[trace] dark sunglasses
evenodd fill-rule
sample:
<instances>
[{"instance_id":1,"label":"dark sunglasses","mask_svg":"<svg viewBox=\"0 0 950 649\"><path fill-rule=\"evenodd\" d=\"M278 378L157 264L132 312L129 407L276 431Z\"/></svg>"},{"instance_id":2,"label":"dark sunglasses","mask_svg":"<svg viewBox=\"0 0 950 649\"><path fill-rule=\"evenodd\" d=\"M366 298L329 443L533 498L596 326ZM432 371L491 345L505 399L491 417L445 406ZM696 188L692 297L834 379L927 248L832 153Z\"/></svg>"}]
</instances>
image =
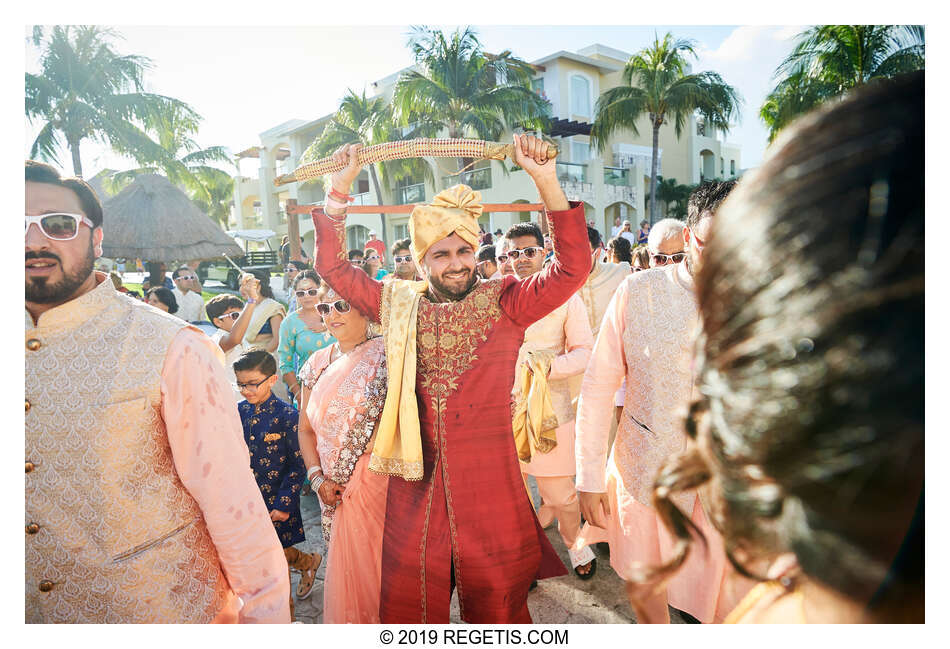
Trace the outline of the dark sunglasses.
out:
<instances>
[{"instance_id":1,"label":"dark sunglasses","mask_svg":"<svg viewBox=\"0 0 950 649\"><path fill-rule=\"evenodd\" d=\"M503 264L507 262L509 258L507 254L503 254L496 256L497 263Z\"/></svg>"},{"instance_id":2,"label":"dark sunglasses","mask_svg":"<svg viewBox=\"0 0 950 649\"><path fill-rule=\"evenodd\" d=\"M671 255L661 254L652 254L651 256L654 262L658 265L665 265L671 262L674 263L678 263L682 262L686 255L685 251L679 253L675 253Z\"/></svg>"},{"instance_id":3,"label":"dark sunglasses","mask_svg":"<svg viewBox=\"0 0 950 649\"><path fill-rule=\"evenodd\" d=\"M353 265L360 266L364 265L364 260L360 259L354 259L349 262Z\"/></svg>"},{"instance_id":4,"label":"dark sunglasses","mask_svg":"<svg viewBox=\"0 0 950 649\"><path fill-rule=\"evenodd\" d=\"M235 321L240 317L240 312L234 311L236 312L232 312L224 314L219 317L221 319L231 319Z\"/></svg>"},{"instance_id":5,"label":"dark sunglasses","mask_svg":"<svg viewBox=\"0 0 950 649\"><path fill-rule=\"evenodd\" d=\"M522 253L528 259L534 259L539 253L544 254L546 250L542 247L530 247L523 249L513 249L508 252L508 256L513 260L517 260Z\"/></svg>"},{"instance_id":6,"label":"dark sunglasses","mask_svg":"<svg viewBox=\"0 0 950 649\"><path fill-rule=\"evenodd\" d=\"M295 291L296 297L300 298L306 295L312 297L316 296L320 292L319 289L309 289L305 290L301 290Z\"/></svg>"},{"instance_id":7,"label":"dark sunglasses","mask_svg":"<svg viewBox=\"0 0 950 649\"><path fill-rule=\"evenodd\" d=\"M331 307L341 314L349 312L351 307L347 301L341 299L331 303L319 303L316 305L316 309L321 316L325 316L330 315Z\"/></svg>"},{"instance_id":8,"label":"dark sunglasses","mask_svg":"<svg viewBox=\"0 0 950 649\"><path fill-rule=\"evenodd\" d=\"M407 255L408 256L395 256L394 258L394 262L397 263L407 263L411 261L412 261L412 257Z\"/></svg>"}]
</instances>

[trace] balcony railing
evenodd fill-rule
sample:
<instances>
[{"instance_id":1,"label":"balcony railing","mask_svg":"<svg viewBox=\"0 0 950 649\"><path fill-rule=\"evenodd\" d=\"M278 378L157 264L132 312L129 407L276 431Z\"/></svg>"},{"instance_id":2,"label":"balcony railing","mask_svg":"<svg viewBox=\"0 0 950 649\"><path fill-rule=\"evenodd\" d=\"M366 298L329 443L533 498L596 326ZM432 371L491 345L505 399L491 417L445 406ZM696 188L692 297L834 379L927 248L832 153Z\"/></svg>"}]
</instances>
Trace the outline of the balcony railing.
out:
<instances>
[{"instance_id":1,"label":"balcony railing","mask_svg":"<svg viewBox=\"0 0 950 649\"><path fill-rule=\"evenodd\" d=\"M622 186L629 186L629 177L630 179L629 169L617 167L604 166L604 183L609 185Z\"/></svg>"},{"instance_id":2,"label":"balcony railing","mask_svg":"<svg viewBox=\"0 0 950 649\"><path fill-rule=\"evenodd\" d=\"M370 195L368 191L363 193L360 193L351 195L353 205L364 205L369 204L369 199Z\"/></svg>"},{"instance_id":3,"label":"balcony railing","mask_svg":"<svg viewBox=\"0 0 950 649\"><path fill-rule=\"evenodd\" d=\"M486 167L464 172L457 175L443 177L443 187L446 188L459 184L464 184L475 190L489 189L492 185L491 169Z\"/></svg>"},{"instance_id":4,"label":"balcony railing","mask_svg":"<svg viewBox=\"0 0 950 649\"><path fill-rule=\"evenodd\" d=\"M397 188L395 192L398 204L422 203L425 202L425 187L424 183L420 183Z\"/></svg>"},{"instance_id":5,"label":"balcony railing","mask_svg":"<svg viewBox=\"0 0 950 649\"><path fill-rule=\"evenodd\" d=\"M562 162L558 162L556 165L557 176L560 182L564 182L587 183L587 165L585 164Z\"/></svg>"}]
</instances>

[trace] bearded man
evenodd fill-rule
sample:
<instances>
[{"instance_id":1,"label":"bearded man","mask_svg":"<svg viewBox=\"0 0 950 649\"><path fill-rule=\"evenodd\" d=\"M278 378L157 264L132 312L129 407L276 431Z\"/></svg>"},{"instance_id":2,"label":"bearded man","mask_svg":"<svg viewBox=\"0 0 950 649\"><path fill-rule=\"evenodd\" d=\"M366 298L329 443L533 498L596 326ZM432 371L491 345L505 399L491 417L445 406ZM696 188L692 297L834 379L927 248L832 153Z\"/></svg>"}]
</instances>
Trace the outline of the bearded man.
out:
<instances>
[{"instance_id":1,"label":"bearded man","mask_svg":"<svg viewBox=\"0 0 950 649\"><path fill-rule=\"evenodd\" d=\"M530 623L527 593L533 580L567 573L539 525L521 478L512 431L510 395L518 353L527 327L564 303L584 282L590 269L582 204L569 205L558 181L554 161L547 158L547 144L533 137L515 135L513 161L532 177L546 209L557 253L550 267L521 281L512 276L483 282L476 273L475 252L479 237L480 194L461 184L439 194L430 205L416 205L409 222L414 257L425 279L421 282L392 281L384 286L351 268L342 255L345 237L344 194L360 171L357 145L341 148L333 156L345 169L333 175L326 214L318 208L312 213L320 247L316 263L320 277L370 319L381 322L386 342L390 383L369 468L403 478L390 480L383 548L381 619L382 623L448 623L452 589L458 588L461 618L472 623Z\"/></svg>"},{"instance_id":2,"label":"bearded man","mask_svg":"<svg viewBox=\"0 0 950 649\"><path fill-rule=\"evenodd\" d=\"M26 161L25 294L26 608L27 623L70 623L289 622L289 585L284 554L249 465L247 447L218 344L184 321L117 292L107 275L93 270L94 259L102 254L102 208L92 189L82 179L64 178L50 165Z\"/></svg>"}]
</instances>

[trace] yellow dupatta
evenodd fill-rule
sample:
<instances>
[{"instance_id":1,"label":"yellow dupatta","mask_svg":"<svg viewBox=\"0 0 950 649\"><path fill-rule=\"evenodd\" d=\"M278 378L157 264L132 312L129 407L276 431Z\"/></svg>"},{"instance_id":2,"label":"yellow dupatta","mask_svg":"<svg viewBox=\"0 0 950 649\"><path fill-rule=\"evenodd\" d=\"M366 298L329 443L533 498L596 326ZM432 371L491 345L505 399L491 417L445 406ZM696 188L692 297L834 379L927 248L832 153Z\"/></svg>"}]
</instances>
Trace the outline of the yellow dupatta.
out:
<instances>
[{"instance_id":1,"label":"yellow dupatta","mask_svg":"<svg viewBox=\"0 0 950 649\"><path fill-rule=\"evenodd\" d=\"M519 460L529 462L536 453L548 453L556 447L556 436L555 431L559 424L552 404L547 376L555 356L553 352L546 350L527 351L525 366L519 368L518 392L519 398L513 409L513 433Z\"/></svg>"}]
</instances>

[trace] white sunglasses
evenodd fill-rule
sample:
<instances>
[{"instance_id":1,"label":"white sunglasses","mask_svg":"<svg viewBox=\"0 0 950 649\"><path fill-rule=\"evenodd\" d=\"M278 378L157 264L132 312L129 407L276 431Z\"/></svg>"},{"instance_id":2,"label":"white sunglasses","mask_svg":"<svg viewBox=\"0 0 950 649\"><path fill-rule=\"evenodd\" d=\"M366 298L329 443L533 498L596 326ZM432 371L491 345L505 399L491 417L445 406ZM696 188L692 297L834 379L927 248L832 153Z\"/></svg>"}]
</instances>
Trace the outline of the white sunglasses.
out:
<instances>
[{"instance_id":1,"label":"white sunglasses","mask_svg":"<svg viewBox=\"0 0 950 649\"><path fill-rule=\"evenodd\" d=\"M74 239L78 234L80 222L91 228L95 227L93 222L85 215L70 213L49 213L40 215L25 215L25 232L29 230L31 224L37 224L44 236L50 239L60 241L66 241Z\"/></svg>"}]
</instances>

